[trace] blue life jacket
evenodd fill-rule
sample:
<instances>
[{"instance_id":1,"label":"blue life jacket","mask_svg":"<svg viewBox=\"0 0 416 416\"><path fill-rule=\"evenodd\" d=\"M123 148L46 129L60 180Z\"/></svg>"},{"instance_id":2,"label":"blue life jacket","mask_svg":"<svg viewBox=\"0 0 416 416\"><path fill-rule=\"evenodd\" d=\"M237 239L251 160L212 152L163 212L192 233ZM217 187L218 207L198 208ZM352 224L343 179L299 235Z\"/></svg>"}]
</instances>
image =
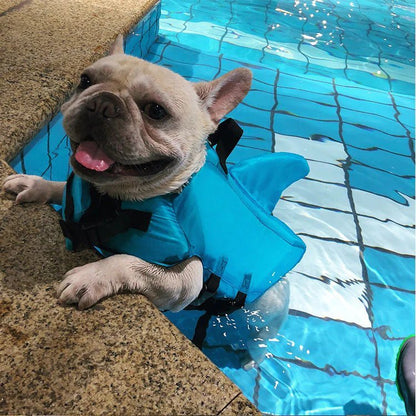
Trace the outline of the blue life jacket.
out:
<instances>
[{"instance_id":1,"label":"blue life jacket","mask_svg":"<svg viewBox=\"0 0 416 416\"><path fill-rule=\"evenodd\" d=\"M224 170L225 161L220 159L214 149L209 145L205 164L190 180L180 193L172 193L148 199L142 202L120 201L98 193L92 185L75 175L71 175L64 194L62 227L67 240L68 248L77 250L90 246L98 247L105 255L120 253L129 254L158 265L171 266L195 255L200 258L204 268L205 289L221 299L234 299L238 305L255 300L274 284L298 263L305 251L305 244L281 221L271 214L283 190L293 182L305 176L310 171L304 157L288 153L273 153L246 160L230 168L228 174Z\"/></svg>"}]
</instances>

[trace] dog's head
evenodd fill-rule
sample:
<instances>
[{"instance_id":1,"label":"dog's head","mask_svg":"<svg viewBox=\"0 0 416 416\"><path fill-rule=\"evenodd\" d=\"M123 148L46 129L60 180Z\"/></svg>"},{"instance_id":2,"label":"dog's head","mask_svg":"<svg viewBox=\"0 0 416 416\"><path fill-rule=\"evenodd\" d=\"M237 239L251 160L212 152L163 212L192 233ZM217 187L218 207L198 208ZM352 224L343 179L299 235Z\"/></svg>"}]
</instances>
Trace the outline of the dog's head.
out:
<instances>
[{"instance_id":1,"label":"dog's head","mask_svg":"<svg viewBox=\"0 0 416 416\"><path fill-rule=\"evenodd\" d=\"M242 100L250 88L252 75L249 70L241 68L234 70L211 82L191 83L168 69L125 54L123 50L123 38L119 36L107 57L100 59L83 72L79 85L71 99L63 105L64 127L70 139L72 150L71 164L77 174L97 187L99 191L122 199L141 200L179 190L205 162L205 143L208 135L215 131L220 120Z\"/></svg>"}]
</instances>

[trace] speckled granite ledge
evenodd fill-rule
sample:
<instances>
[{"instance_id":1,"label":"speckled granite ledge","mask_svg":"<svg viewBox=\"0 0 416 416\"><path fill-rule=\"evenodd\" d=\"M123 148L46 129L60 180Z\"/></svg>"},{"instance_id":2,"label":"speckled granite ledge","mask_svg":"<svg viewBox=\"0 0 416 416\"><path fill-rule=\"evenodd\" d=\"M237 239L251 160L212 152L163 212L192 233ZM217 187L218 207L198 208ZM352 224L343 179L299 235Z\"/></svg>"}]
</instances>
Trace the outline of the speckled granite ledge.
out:
<instances>
[{"instance_id":1,"label":"speckled granite ledge","mask_svg":"<svg viewBox=\"0 0 416 416\"><path fill-rule=\"evenodd\" d=\"M55 287L66 271L73 267L96 259L94 252L72 253L65 250L64 241L58 226L58 214L47 206L36 204L17 206L4 194L0 195L0 414L107 414L140 415L158 414L213 415L249 415L258 413L235 386L151 304L140 295L121 295L108 299L87 311L80 312L74 308L57 306L54 295ZM57 109L68 93L82 68L103 54L117 34L127 32L154 4L153 0L49 1L33 0L0 0L0 157L7 160L13 157ZM0 183L12 171L4 161L0 166Z\"/></svg>"}]
</instances>

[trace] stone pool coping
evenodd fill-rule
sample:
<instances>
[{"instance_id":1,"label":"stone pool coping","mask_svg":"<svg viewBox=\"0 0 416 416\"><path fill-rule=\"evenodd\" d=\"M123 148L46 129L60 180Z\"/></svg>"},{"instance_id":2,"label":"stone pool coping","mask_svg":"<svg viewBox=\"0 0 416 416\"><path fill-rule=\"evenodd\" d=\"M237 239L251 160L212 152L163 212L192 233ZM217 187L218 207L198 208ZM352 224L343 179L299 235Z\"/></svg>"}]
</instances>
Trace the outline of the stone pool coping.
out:
<instances>
[{"instance_id":1,"label":"stone pool coping","mask_svg":"<svg viewBox=\"0 0 416 416\"><path fill-rule=\"evenodd\" d=\"M60 307L55 303L54 288L66 271L73 267L98 259L93 252L73 253L66 251L58 223L58 214L47 205L33 204L16 206L6 194L0 192L0 331L0 413L5 414L163 414L212 415L259 414L235 385L187 339L144 297L137 295L121 295L108 299L83 313L71 307ZM155 0L95 0L85 1L0 0L0 159L11 160L57 111L75 84L83 68L104 54L118 33L125 33L155 5ZM0 164L0 182L13 171L3 160Z\"/></svg>"}]
</instances>

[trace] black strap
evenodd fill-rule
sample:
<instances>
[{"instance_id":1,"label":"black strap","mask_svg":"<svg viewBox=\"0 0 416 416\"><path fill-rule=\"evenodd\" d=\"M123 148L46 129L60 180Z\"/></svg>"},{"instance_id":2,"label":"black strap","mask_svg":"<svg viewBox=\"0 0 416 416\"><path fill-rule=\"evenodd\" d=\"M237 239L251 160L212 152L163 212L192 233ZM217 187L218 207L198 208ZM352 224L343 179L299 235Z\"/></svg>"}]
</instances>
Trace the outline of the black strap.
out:
<instances>
[{"instance_id":1,"label":"black strap","mask_svg":"<svg viewBox=\"0 0 416 416\"><path fill-rule=\"evenodd\" d=\"M186 309L192 309L205 310L205 312L199 319L197 323L192 341L200 350L206 337L209 322L212 316L217 315L221 316L232 313L232 312L243 307L246 299L246 294L240 291L239 291L234 299L222 299L210 298L201 305L197 307L190 306Z\"/></svg>"},{"instance_id":2,"label":"black strap","mask_svg":"<svg viewBox=\"0 0 416 416\"><path fill-rule=\"evenodd\" d=\"M215 294L218 289L220 282L220 277L212 273L206 282L204 282L203 287L199 295L200 298L203 294L207 293L211 295Z\"/></svg>"},{"instance_id":3,"label":"black strap","mask_svg":"<svg viewBox=\"0 0 416 416\"><path fill-rule=\"evenodd\" d=\"M73 178L73 174L68 179L67 186L65 216L66 220L61 220L60 223L64 236L72 241L72 250L77 251L101 245L116 235L125 232L131 228L146 232L149 226L152 214L144 211L129 209L121 209L121 201L108 196L99 194L93 186L90 186L90 190L91 204L78 223L73 221L74 211L74 205L71 191Z\"/></svg>"},{"instance_id":4,"label":"black strap","mask_svg":"<svg viewBox=\"0 0 416 416\"><path fill-rule=\"evenodd\" d=\"M71 173L67 180L66 187L66 199L65 214L65 218L73 218L74 211L74 207L72 195L71 191L72 189L72 183L74 178L74 174L72 171Z\"/></svg>"},{"instance_id":5,"label":"black strap","mask_svg":"<svg viewBox=\"0 0 416 416\"><path fill-rule=\"evenodd\" d=\"M199 318L197 323L192 341L197 348L202 349L203 343L206 337L208 327L209 323L210 320L213 315L211 313L207 312L204 314Z\"/></svg>"},{"instance_id":6,"label":"black strap","mask_svg":"<svg viewBox=\"0 0 416 416\"><path fill-rule=\"evenodd\" d=\"M210 297L203 302L202 304L197 306L193 305L189 305L186 309L195 310L204 310L205 312L199 319L197 323L192 341L198 348L202 349L202 346L205 339L210 319L215 315L223 316L243 307L246 299L246 294L241 291L239 291L234 299L219 299L214 297ZM208 292L213 295L218 289L220 282L220 277L212 273L204 285L203 289L201 292L200 296L202 296ZM246 276L244 281L246 282Z\"/></svg>"},{"instance_id":7,"label":"black strap","mask_svg":"<svg viewBox=\"0 0 416 416\"><path fill-rule=\"evenodd\" d=\"M241 137L243 133L243 131L239 125L233 119L229 118L219 124L217 130L207 138L209 142L212 146L216 146L216 151L218 155L221 165L225 173L229 173L226 165L226 161L228 157L237 144Z\"/></svg>"}]
</instances>

